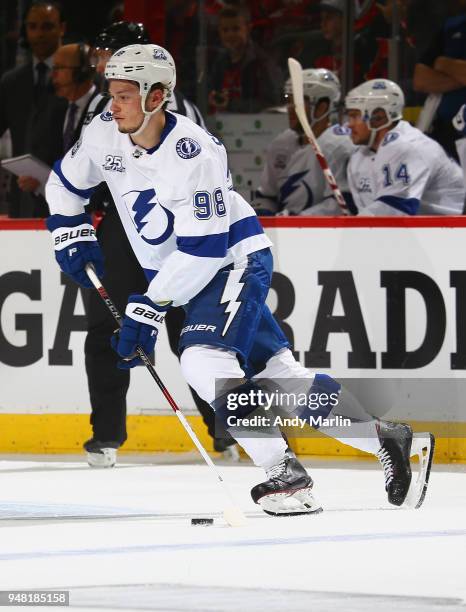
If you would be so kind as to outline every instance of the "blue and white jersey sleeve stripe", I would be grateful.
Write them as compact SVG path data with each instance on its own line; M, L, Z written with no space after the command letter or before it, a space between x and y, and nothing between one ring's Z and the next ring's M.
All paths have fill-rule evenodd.
M82 213L86 204L87 204L95 186L102 182L103 178L96 165L92 162L87 150L86 135L61 159L55 162L46 186L46 197L51 214L74 215Z

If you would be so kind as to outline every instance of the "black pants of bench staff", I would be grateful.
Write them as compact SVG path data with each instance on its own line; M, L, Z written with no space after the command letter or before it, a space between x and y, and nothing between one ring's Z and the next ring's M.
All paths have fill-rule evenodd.
M94 439L107 442L112 441L122 444L127 440L126 419L127 404L126 397L130 380L130 372L117 368L118 356L110 346L110 338L117 325L95 290L85 291L85 299L88 329L85 345L85 361L91 405L91 422ZM97 230L97 236L105 258L105 272L103 284L120 312L124 312L129 294L137 293L143 294L147 288L146 278L131 248L116 211L113 207L105 215ZM166 324L171 350L176 354L180 334L184 321L184 308L171 308L166 318ZM212 408L191 390L196 405L212 437L215 431L215 420Z

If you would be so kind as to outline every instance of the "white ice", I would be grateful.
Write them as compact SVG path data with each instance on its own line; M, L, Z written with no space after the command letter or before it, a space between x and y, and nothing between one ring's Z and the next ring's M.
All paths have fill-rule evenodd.
M206 468L190 455L158 456L137 460L122 455L122 462L113 470L91 470L82 460L6 459L0 462L0 590L47 589L69 589L71 607L89 610L133 610L230 612L234 611L364 611L391 612L444 610L465 612L466 586L464 563L466 552L466 466L434 466L427 499L420 511L391 508L385 498L382 472L375 463L313 460L305 462L315 481L315 491L325 510L321 515L277 519L264 515L249 497L249 489L263 478L260 470L248 464L220 467L237 502L249 518L245 527L229 528L220 519L224 501L218 485ZM213 527L191 527L190 517L215 516Z

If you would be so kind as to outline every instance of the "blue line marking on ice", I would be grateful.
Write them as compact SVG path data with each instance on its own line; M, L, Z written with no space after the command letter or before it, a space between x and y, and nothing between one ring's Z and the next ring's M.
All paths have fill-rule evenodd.
M115 547L91 549L83 549L34 551L14 553L6 553L0 554L0 561L28 560L57 557L88 556L96 556L122 554L151 553L161 551L192 550L204 550L224 548L236 548L260 546L276 546L318 543L327 543L406 539L426 539L444 537L466 537L466 530L441 530L443 531L376 533L329 535L292 538L288 538L280 540L274 539L232 541L191 543L142 545L122 547Z
M88 514L95 515L101 515L102 518L109 517L117 517L123 513L128 514L134 513L141 514L145 512L137 508L131 507L120 507L77 505L45 504L37 504L21 502L2 502L0 505L0 520L12 520L30 517L47 518L62 518L73 517L77 515L84 515ZM153 512L146 511L147 514L153 517Z

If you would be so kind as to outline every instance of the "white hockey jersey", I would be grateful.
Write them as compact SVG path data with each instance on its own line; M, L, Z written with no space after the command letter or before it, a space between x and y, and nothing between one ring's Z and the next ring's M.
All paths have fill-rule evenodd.
M455 142L455 144L458 155L461 165L463 173L463 179L466 188L466 138L461 138Z
M103 181L107 182L132 248L151 282L147 294L155 302L172 301L175 306L185 304L205 287L220 268L243 259L246 255L271 245L250 205L232 187L225 148L216 138L185 117L166 112L166 125L159 144L150 150L134 145L129 135L120 133L111 113L105 112L92 121L83 136L61 161L56 163L46 186L46 197L52 214L73 215L82 213L94 186Z
M302 146L296 144L294 152L288 147L289 154L283 167L277 165L276 147L271 148L268 158L268 162L262 176L259 191L262 196L254 201L255 208L267 208L273 212L285 211L293 215L337 215L341 214L340 208L333 197L311 146L307 143ZM347 177L347 166L349 158L355 149L347 129L338 125L332 125L323 132L317 140L342 192L348 192ZM292 129L282 133L283 137ZM268 205L264 205L263 199L268 201Z
M367 147L359 147L351 157L348 169L348 180L352 195L360 215L379 216L422 215L454 215L461 214L463 209L465 193L461 169L455 161L449 158L439 144L405 121L400 121L396 127L387 133L376 153Z
M288 128L279 134L270 144L267 151L265 165L261 176L260 185L257 190L252 204L253 208L259 212L267 212L270 214L275 214L280 210L279 205L279 193L281 185L286 181L288 175L287 172L288 163L293 154L302 147L299 134L294 130Z

